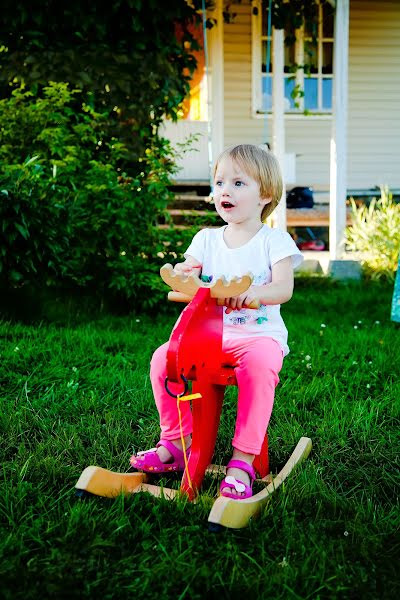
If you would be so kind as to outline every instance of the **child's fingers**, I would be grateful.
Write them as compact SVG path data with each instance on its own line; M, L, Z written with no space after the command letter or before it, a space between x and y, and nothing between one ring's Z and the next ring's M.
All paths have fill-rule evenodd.
M186 265L185 266L181 265L177 265L174 267L174 271L178 273L185 274L189 274L199 268L197 267L193 267Z
M253 296L248 296L244 297L238 296L239 297L225 298L224 304L226 307L226 314L230 314L234 310L240 310L243 308L252 308L254 309L259 308L260 304L259 300L251 297Z

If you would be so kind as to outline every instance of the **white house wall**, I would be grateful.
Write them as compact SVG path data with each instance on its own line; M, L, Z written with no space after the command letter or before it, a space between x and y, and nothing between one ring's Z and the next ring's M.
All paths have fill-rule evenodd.
M387 184L393 188L400 188L400 43L399 39L400 21L400 0L382 0L378 2L370 0L350 0L350 35L349 94L348 153L349 157L348 172L350 187L361 187Z
M252 54L251 31L251 9L249 5L233 4L230 9L236 14L232 23L225 24L224 29L224 92L225 102L224 111L225 145L229 146L238 143L261 143L265 140L263 136L264 125L262 120L252 118Z
M348 189L369 188L386 183L393 189L400 189L400 47L399 38L400 14L400 0L350 0L350 27L348 177ZM271 137L271 120L254 116L252 112L252 61L251 8L249 4L232 4L231 9L236 15L232 23L224 25L224 80L225 96L224 111L225 145L241 143L262 143ZM286 135L286 152L296 154L297 184L325 188L329 187L329 147L331 131L331 118L327 116L314 117L298 115L286 115L285 121Z

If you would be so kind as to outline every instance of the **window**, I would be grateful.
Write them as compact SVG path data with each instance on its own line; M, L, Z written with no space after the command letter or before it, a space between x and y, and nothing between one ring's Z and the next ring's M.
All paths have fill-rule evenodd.
M285 111L293 113L309 112L314 113L330 113L332 108L333 53L334 33L334 14L332 6L327 3L318 5L319 12L316 35L314 39L310 30L305 26L292 31L285 30L285 39L291 39L296 41L285 44L284 73L285 89ZM255 112L261 113L270 111L272 107L272 61L273 49L272 34L268 37L268 14L269 0L263 0L258 3L258 15L253 17L253 80L254 106Z

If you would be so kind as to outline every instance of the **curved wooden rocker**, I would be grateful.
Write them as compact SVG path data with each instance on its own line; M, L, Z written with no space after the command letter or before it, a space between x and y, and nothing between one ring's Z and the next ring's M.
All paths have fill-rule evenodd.
M139 472L131 473L125 473L115 472L96 466L89 466L84 469L75 486L77 495L78 496L95 495L108 498L114 498L122 494L129 494L147 491L155 496L170 499L174 498L179 491L174 489L165 488L147 483L149 477L144 473Z
M268 484L263 490L249 498L240 500L219 496L215 502L209 515L208 521L211 529L220 526L231 528L242 528L247 526L250 519L260 513L269 500L271 495L283 482L291 473L298 463L307 458L312 448L312 442L310 438L302 437L299 441L295 449L286 464L275 478L270 475L265 476L261 481Z
M146 473L117 473L94 466L87 467L82 473L76 485L77 495L93 494L108 497L146 491L155 496L173 499L178 494L185 494L191 502L196 500L206 472L224 471L224 468L211 465L219 424L226 385L236 385L234 367L222 364L222 335L223 331L222 306L224 299L238 295L246 291L252 282L252 275L247 275L228 282L221 278L210 284L203 283L196 275L184 276L175 274L171 265L164 265L160 272L165 283L174 289L168 294L171 300L189 302L182 312L171 333L167 355L167 367L166 390L178 401L191 400L193 427L191 451L182 479L179 491L150 484ZM307 457L311 449L311 439L302 437L283 470L273 479L269 476L268 439L266 434L260 455L256 456L253 464L266 488L246 501L220 497L216 500L209 516L210 530L222 527L240 528L246 526L251 518L261 510L272 494L301 460ZM182 384L182 393L175 395L168 388L169 381ZM190 381L192 385L192 393L187 395Z

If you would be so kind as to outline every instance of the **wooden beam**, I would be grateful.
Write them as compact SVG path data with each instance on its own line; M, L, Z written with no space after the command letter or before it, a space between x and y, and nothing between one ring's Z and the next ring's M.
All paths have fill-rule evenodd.
M216 25L208 30L208 34L210 53L210 85L209 96L210 100L209 113L208 117L211 129L211 141L212 155L210 158L210 167L212 171L213 164L224 148L224 51L223 47L224 41L224 33L223 4L222 0L216 0L213 11L209 16L216 20Z
M284 30L273 28L273 84L272 125L272 149L277 157L283 171L284 168L285 142L285 131L284 108L285 97L284 96ZM286 231L287 227L286 216L286 190L284 182L283 190L280 202L272 214L272 219L275 226ZM285 183L285 175L283 172L283 180Z
M336 0L335 24L334 60L333 99L333 109L332 132L330 150L330 228L329 232L330 248L330 260L340 259L344 252L344 236L346 221L346 203L347 163L347 128L348 94L349 14L349 0Z

